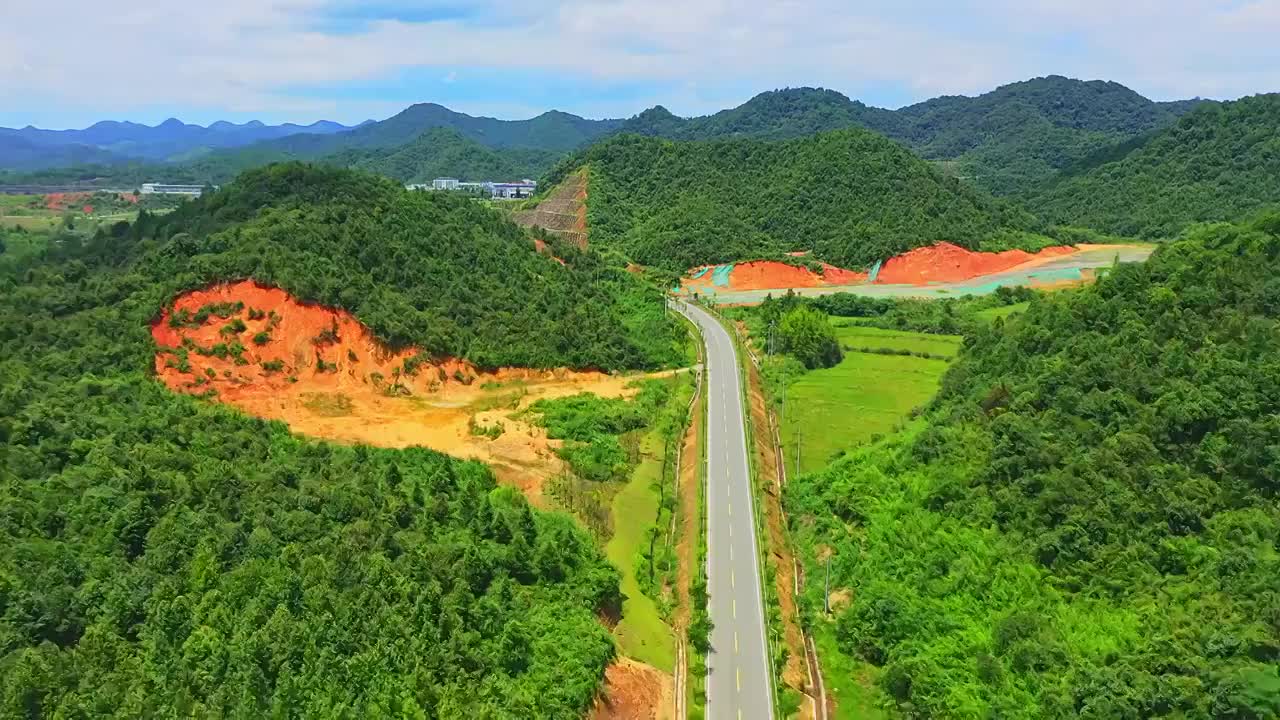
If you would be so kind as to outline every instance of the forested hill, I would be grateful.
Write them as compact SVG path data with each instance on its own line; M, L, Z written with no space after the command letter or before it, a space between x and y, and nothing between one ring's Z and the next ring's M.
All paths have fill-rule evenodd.
M924 158L951 163L954 174L964 176L978 186L1004 195L1044 182L1096 152L1166 126L1200 103L1196 101L1156 103L1117 83L1050 76L1006 85L979 96L944 96L894 111L867 106L832 90L797 88L764 92L740 106L703 117L679 118L659 105L625 122L620 131L673 139L698 140L734 138L787 139L851 126L874 130L909 146Z
M1170 125L1201 102L1156 103L1115 82L1081 81L1054 75L1006 85L977 97L941 97L901 109L897 114L903 117L901 134L889 133L928 159L953 161L955 173L969 177L978 185L999 194L1011 194L1044 182L1100 150Z
M413 345L435 354L466 358L481 366L569 367L611 369L659 367L674 360L677 329L666 318L661 294L622 270L606 267L595 255L552 244L565 266L535 252L530 236L499 213L471 199L448 193L408 192L389 180L357 172L293 163L251 171L231 185L160 218L142 218L129 232L159 245L137 261L139 269L173 292L224 279L250 278L288 290L300 299L348 309L391 346Z
M626 134L594 145L558 166L548 181L553 184L583 165L589 167L588 224L592 246L619 249L636 262L679 271L701 264L779 256L783 252L812 250L819 259L855 269L913 248L944 240L972 248L1001 248L1038 241L1024 232L1034 226L1029 215L941 174L900 145L868 130L849 129L781 142L750 140L681 143Z
M428 183L437 177L453 177L468 181L491 180L514 180L539 177L549 170L561 156L557 151L525 148L492 149L465 137L457 129L437 128L426 132L407 144L389 149L347 150L325 158L325 162L342 167L349 167L376 173L407 183Z
M1200 108L1148 140L1126 148L1127 154L1066 177L1042 193L1028 197L1028 204L1050 221L1091 227L1111 233L1151 238L1171 237L1192 222L1239 219L1280 201L1280 94L1269 94Z
M150 374L155 350L148 324L177 292L223 279L254 276L307 298L354 309L385 338L498 363L640 365L658 361L664 317L661 299L592 264L591 257L565 253L566 267L532 252L528 236L473 200L404 191L386 179L290 164L263 169L162 219L145 216L81 245L69 240L32 259L0 258L0 717L583 717L595 696L615 646L594 613L620 604L617 573L568 516L533 513L517 490L497 487L488 468L421 449L394 451L311 442L216 403L170 392Z
M904 717L1147 718L1275 718L1280 712L1280 306L1280 215L1247 226L1213 225L1160 248L1147 263L1118 266L1091 288L1041 296L1020 316L976 334L943 380L943 390L923 418L902 434L850 453L821 472L794 478L787 487L788 516L807 546L829 548L832 588L852 588L851 601L834 619L840 650L859 660ZM823 601L811 593L808 606L821 609Z
M853 100L836 91L818 88L790 88L760 93L742 105L704 117L682 118L674 115L660 105L623 122L618 132L683 140L703 140L748 137L762 139L788 139L826 131L851 127L861 127L874 130L890 136L901 136L904 131L902 118L893 111L870 107Z
M461 136L491 149L514 149L535 150L551 153L564 153L579 147L614 129L621 121L605 120L589 120L565 113L551 111L527 120L509 121L466 115L432 103L414 105L389 118L345 132L331 135L295 135L255 144L241 150L215 154L209 159L235 165L241 157L261 156L276 159L318 159L346 151L392 150L414 143L426 132L436 129L451 129Z

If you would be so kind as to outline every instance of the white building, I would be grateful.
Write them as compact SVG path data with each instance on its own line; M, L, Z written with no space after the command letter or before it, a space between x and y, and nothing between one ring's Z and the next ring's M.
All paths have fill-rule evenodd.
M432 181L432 188L435 190L457 190L459 186L459 180L455 178L443 177L445 178L437 178Z
M509 183L491 183L491 190L492 196L496 198L513 199L527 198L536 193L537 187L537 182L526 179L519 182Z
M155 183L142 183L140 190L140 194L174 194L187 195L198 197L203 194L204 186L200 185L186 185Z

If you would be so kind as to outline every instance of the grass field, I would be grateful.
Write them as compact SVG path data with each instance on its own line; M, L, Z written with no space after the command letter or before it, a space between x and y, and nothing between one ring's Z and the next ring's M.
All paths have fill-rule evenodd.
M962 340L960 336L926 334L896 330L889 330L852 323L835 323L837 339L842 346L859 348L864 347L920 352L952 358L959 350Z
M949 362L940 359L846 351L844 359L836 367L808 372L788 386L786 408L781 421L782 442L788 469L794 472L797 440L800 447L800 471L807 472L821 469L844 450L889 432L915 408L928 402L935 393ZM961 338L864 327L851 324L836 328L841 345L924 352L952 358L960 347Z
M675 664L674 636L662 617L654 601L643 594L636 576L636 559L646 539L646 530L653 522L658 512L659 498L653 486L661 472L661 435L656 431L650 431L641 442L642 459L627 483L614 497L612 508L614 532L605 549L608 559L621 573L621 591L624 596L622 618L614 632L622 654L666 672L673 671Z

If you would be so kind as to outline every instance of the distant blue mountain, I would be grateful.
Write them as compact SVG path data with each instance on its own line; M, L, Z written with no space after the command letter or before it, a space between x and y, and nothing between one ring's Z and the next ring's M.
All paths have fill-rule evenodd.
M0 168L15 170L31 170L58 167L86 162L109 164L140 160L173 161L195 158L217 149L234 148L292 135L326 135L350 130L365 125L347 126L331 121L321 121L308 125L293 124L267 125L257 120L241 124L219 121L205 127L171 118L153 127L133 122L102 121L80 130L47 130L29 126L21 129L0 128Z

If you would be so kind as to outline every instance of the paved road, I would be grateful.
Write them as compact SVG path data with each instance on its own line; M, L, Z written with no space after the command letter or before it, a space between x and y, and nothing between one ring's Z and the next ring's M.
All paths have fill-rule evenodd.
M677 309L700 327L706 345L708 409L707 475L708 519L708 580L710 615L714 627L707 662L707 717L718 719L773 719L771 680L768 668L760 577L754 525L753 498L749 480L741 385L735 349L728 332L702 308L677 302Z

